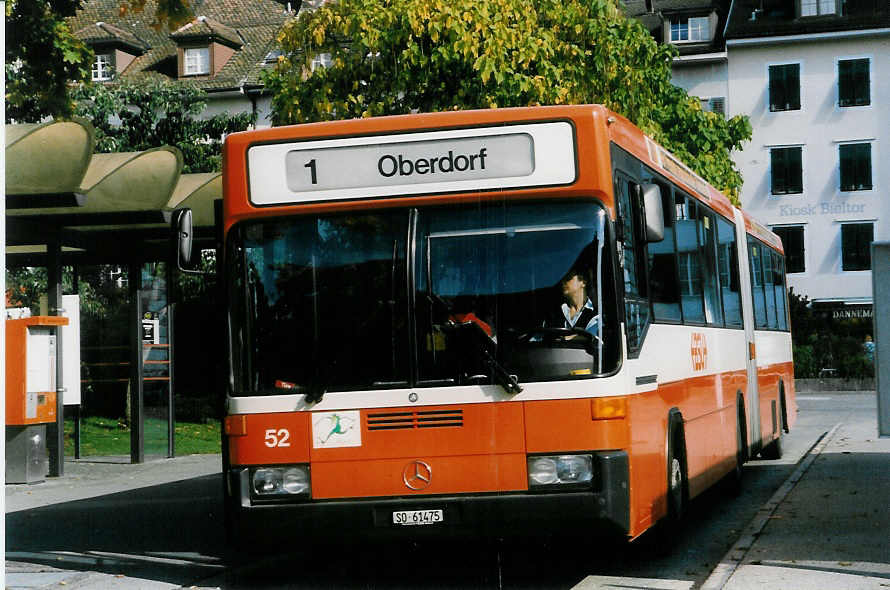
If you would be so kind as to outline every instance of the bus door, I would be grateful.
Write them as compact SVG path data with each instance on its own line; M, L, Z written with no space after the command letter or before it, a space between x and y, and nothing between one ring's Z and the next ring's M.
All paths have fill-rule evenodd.
M745 222L740 209L734 209L734 217L738 247L740 282L745 339L747 347L746 355L747 389L745 393L746 405L746 421L748 428L748 444L752 454L759 449L761 437L760 432L760 410L756 350L755 344L753 299Z

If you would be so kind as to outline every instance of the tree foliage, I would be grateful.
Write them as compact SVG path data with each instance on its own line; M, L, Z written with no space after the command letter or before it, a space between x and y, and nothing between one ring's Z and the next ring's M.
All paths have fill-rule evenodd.
M388 0L338 0L302 14L285 28L279 38L284 54L264 82L273 95L273 117L277 124L446 110L537 105L600 103L630 119L709 181L736 198L743 181L728 154L751 136L751 128L746 116L730 119L702 110L699 101L671 84L671 61L676 49L668 45L658 45L637 21L626 18L614 0ZM323 52L332 55L330 67L311 69L312 59Z
M94 52L72 33L65 19L73 16L83 5L83 0L7 0L5 4L6 32L5 54L6 122L37 122L47 117L66 118L73 114L74 106L70 93L71 83L90 81ZM158 29L167 26L172 30L195 18L189 0L155 0L154 27ZM130 10L138 13L144 11L147 0L120 0L119 11L123 14Z
M96 152L140 151L164 145L176 146L182 153L184 160L183 173L220 171L222 140L226 134L246 129L255 122L255 115L249 113L221 114L206 118L200 118L206 106L206 93L199 88L186 84L169 82L159 79L136 82L124 81L113 85L97 84L82 85L73 92L76 103L75 113L90 120L96 131Z
M6 114L7 122L36 122L47 116L69 117L74 109L67 88L68 81L81 81L90 79L93 53L85 44L74 36L64 19L74 15L82 0L8 0L5 4L6 30L5 54Z

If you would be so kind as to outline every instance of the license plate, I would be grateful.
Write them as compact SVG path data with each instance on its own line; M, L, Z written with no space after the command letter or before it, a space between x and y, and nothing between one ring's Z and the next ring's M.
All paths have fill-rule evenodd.
M444 514L442 509L437 510L396 511L392 512L392 521L394 525L406 526L421 525L430 525L440 523L444 521Z

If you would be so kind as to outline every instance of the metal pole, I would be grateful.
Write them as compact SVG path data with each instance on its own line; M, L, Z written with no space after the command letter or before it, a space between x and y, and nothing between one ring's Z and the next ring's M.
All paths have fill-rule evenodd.
M875 348L874 353L874 360L877 395L878 430L881 437L890 437L890 242L872 242L871 249L873 292L873 315Z
M53 477L60 477L64 475L64 406L63 391L61 385L63 381L62 344L61 326L57 326L55 330L56 350L56 422L47 424L47 449L49 457L48 476ZM62 307L62 282L61 239L57 234L48 238L47 245L47 306L49 315L61 315Z
M137 262L130 262L128 268L128 286L130 306L129 322L130 346L130 399L131 463L144 463L143 403L143 367L142 360L143 352L141 328L141 264Z
M176 288L173 264L169 261L165 264L166 276L167 331L168 356L168 458L175 457L175 409L174 404L175 400L174 359L174 320Z
M73 439L74 445L74 459L81 459L81 404L78 404L73 407L74 417L73 415L74 423ZM79 295L79 268L77 264L73 264L72 267L72 289L75 294Z

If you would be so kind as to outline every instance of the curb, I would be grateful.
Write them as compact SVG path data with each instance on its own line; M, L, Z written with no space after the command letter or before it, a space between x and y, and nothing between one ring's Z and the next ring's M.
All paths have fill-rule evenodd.
M775 511L805 474L813 462L820 454L842 424L837 423L813 446L795 470L773 495L760 509L745 529L736 543L727 552L702 585L700 590L719 590L724 587L743 561L770 519Z

